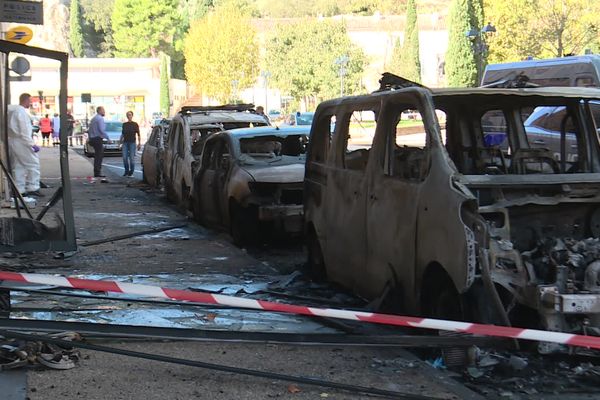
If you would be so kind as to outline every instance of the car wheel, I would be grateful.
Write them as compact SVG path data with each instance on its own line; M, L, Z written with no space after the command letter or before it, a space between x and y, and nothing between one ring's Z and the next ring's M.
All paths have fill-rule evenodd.
M199 194L197 189L195 189L191 199L192 213L193 217L195 221L204 225L205 225L205 222L202 216L202 212L200 202L200 194Z
M142 164L142 181L147 184L148 184L148 181L146 173L145 168L144 169Z
M255 244L259 238L258 219L254 216L251 208L244 208L236 202L233 202L230 208L230 231L234 244L238 246L241 246L249 244Z
M179 202L180 209L181 207L185 213L186 211L191 210L190 193L190 188L182 182L181 185L181 198Z
M460 294L450 285L444 285L438 293L432 304L431 316L434 318L458 321L464 320L464 316Z
M326 279L326 270L323 253L317 236L313 229L307 236L306 242L308 257L308 264L309 272L314 280L318 281L322 281Z
M88 151L87 146L84 146L84 155L89 158L92 158L94 155Z
M168 181L165 181L165 187L166 195L167 199L171 202L175 202L176 200L176 195L172 186Z

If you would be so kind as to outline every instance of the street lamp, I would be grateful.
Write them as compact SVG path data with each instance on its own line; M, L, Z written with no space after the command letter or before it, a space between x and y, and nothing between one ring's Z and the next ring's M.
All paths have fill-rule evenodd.
M264 83L265 97L265 103L264 108L267 113L268 113L268 81L271 75L272 74L268 71L266 70L261 72L261 74L260 74L263 79Z
M475 56L477 71L477 83L480 84L482 76L482 71L485 58L486 59L489 48L486 42L486 38L490 36L496 32L496 28L490 23L489 23L480 30L472 28L465 35L471 40L473 49Z
M349 57L346 55L342 55L335 60L334 63L339 66L340 86L340 97L343 97L344 93L344 77L346 73L347 72L346 67L349 61Z

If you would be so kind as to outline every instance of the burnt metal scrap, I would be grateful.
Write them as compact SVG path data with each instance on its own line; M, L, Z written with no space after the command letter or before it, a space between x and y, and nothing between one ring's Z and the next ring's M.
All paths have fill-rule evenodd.
M50 369L65 370L75 368L80 358L80 352L71 346L66 345L66 342L78 341L82 339L78 333L72 332L53 333L49 337L56 339L60 339L62 343L58 345L42 341L26 341L6 338L0 341L0 371L31 366L42 366Z
M425 88L425 86L410 80L393 74L388 72L384 72L381 79L379 81L381 87L377 91L396 90L411 87L418 87Z

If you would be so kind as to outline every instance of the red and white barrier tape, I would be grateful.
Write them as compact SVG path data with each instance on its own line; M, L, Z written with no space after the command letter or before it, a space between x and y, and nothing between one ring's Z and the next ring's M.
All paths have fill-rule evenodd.
M134 295L200 303L224 305L239 308L334 318L408 327L460 332L497 337L549 342L600 349L600 337L587 336L556 332L489 325L434 319L403 316L355 311L309 307L207 293L112 281L101 281L39 274L17 273L0 271L0 280L15 281L95 291L124 293Z

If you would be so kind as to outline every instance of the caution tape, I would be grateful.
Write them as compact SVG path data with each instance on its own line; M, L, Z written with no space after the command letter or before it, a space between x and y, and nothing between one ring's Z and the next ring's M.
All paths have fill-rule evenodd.
M600 337L571 334L567 333L470 323L465 322L395 315L294 305L201 292L164 288L155 286L136 284L114 281L102 281L50 275L7 272L0 271L0 280L23 282L102 292L113 292L148 297L162 298L206 304L215 304L239 308L333 318L407 327L459 332L496 337L548 342L583 347L600 349Z

